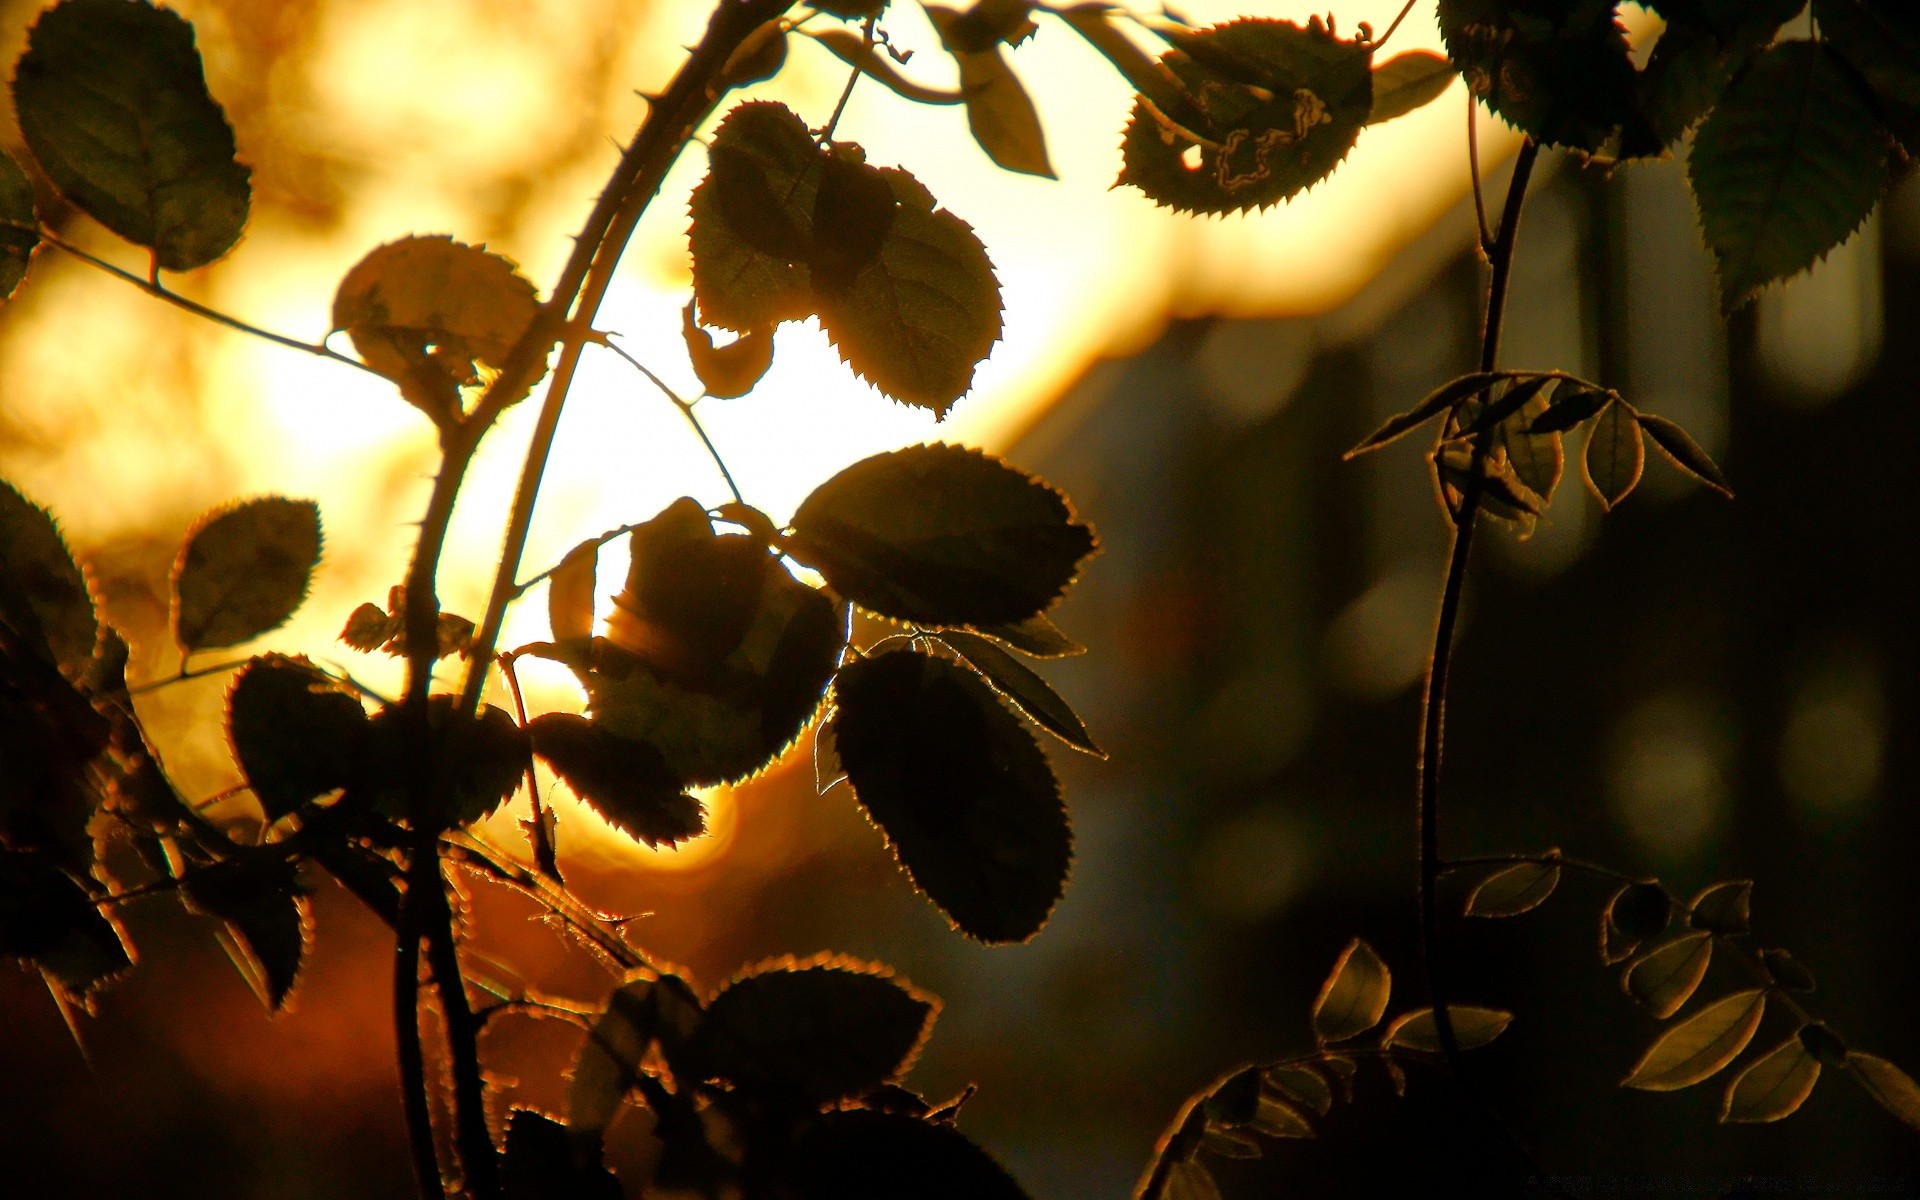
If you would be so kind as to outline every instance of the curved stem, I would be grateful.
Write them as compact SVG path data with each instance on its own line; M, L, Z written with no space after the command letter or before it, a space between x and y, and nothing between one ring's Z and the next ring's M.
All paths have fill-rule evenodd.
M499 1200L503 1195L498 1157L488 1126L485 1105L485 1082L478 1054L479 1024L469 1002L455 944L451 912L437 852L429 844L416 858L427 866L409 873L419 880L428 964L441 1005L452 1068L456 1145L465 1180L474 1200Z
M417 907L410 889L402 898L395 958L392 1001L405 1121L417 1188L423 1200L446 1195L435 1148L418 1014L419 946Z
M623 348L609 339L601 339L598 343L614 353L644 376L684 415L705 447L710 457L723 477L735 501L744 505L745 500L729 468L695 412L693 403L684 399L654 372Z
M538 869L554 879L560 878L555 847L549 833L547 813L542 804L535 767L530 756L525 771L525 778L531 809L531 818L525 825ZM519 724L524 730L528 723L528 712L511 653L498 656L502 672L508 684Z
M1415 5L1416 0L1408 0L1386 30L1377 41L1373 43L1372 48L1375 52L1384 47L1407 17Z

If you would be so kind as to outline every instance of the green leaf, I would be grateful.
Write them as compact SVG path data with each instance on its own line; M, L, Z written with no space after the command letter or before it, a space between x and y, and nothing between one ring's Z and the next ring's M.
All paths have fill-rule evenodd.
M1386 965L1368 943L1356 937L1343 950L1323 984L1312 1007L1311 1021L1316 1039L1323 1043L1341 1041L1356 1037L1377 1025L1384 1015L1391 991L1391 975Z
M903 1074L929 1032L938 1007L937 1002L876 966L838 957L799 963L788 960L761 966L730 983L710 1002L690 1052L702 1073L760 1093L823 1104L861 1095Z
M1159 60L1181 85L1161 108L1150 91L1137 99L1123 139L1124 167L1117 182L1137 187L1160 205L1191 213L1227 213L1267 207L1288 199L1329 175L1349 153L1373 108L1373 82L1370 47L1336 38L1318 17L1304 27L1280 20L1245 19L1202 30L1168 29L1162 34L1175 46Z
M4 572L5 586L0 588L0 618L23 632L37 628L53 660L71 680L83 679L92 662L99 628L86 575L74 561L51 514L25 498L7 482L0 479L0 572ZM16 603L27 611L12 611Z
M509 1116L501 1171L505 1200L621 1200L623 1193L617 1178L605 1168L596 1151L587 1162L580 1159L580 1147L566 1126L541 1113L517 1108Z
M1764 1014L1766 994L1765 989L1748 989L1725 996L1664 1031L1630 1072L1621 1086L1652 1091L1678 1090L1703 1081L1729 1064L1748 1045Z
M225 921L222 942L246 981L271 1012L284 1011L296 983L311 936L311 912L305 889L299 884L297 865L293 860L245 857L189 872L182 880L182 894L194 909Z
M1604 511L1609 511L1627 496L1639 482L1644 466L1644 449L1639 425L1623 401L1614 398L1602 411L1589 433L1583 460L1585 478Z
M1435 100L1447 90L1457 75L1445 57L1426 51L1415 50L1402 53L1373 68L1372 103L1366 124L1374 125L1408 114Z
M1625 35L1610 3L1552 4L1543 11L1506 0L1439 0L1438 19L1450 59L1463 74L1470 90L1495 113L1542 144L1597 152L1618 134L1629 153L1648 153L1660 148L1637 111L1635 73Z
M227 698L227 735L234 755L270 822L333 790L349 787L361 778L367 746L368 718L360 702L304 658L269 655L253 658L237 675Z
M273 496L250 500L206 515L189 534L173 570L171 623L176 642L184 652L233 646L254 639L284 623L302 604L321 551L321 518L315 502Z
M675 845L705 832L704 811L699 801L683 792L683 783L671 772L659 750L646 742L619 736L575 714L548 713L534 719L527 727L534 753L545 759L571 790L607 821L647 846Z
M1916 1129L1920 1129L1920 1086L1906 1072L1886 1059L1859 1052L1849 1052L1846 1064L1854 1079L1888 1112Z
M1763 286L1806 270L1853 233L1872 211L1886 182L1888 138L1859 84L1833 55L1813 42L1785 42L1766 50L1726 95L1697 132L1688 166L1705 237L1716 258L1723 308L1731 313Z
M1331 1087L1323 1075L1310 1067L1289 1065L1266 1068L1262 1073L1262 1082L1266 1089L1279 1094L1294 1105L1324 1116L1329 1112L1333 1099Z
M822 157L803 120L782 104L757 100L734 107L717 127L708 149L709 173L692 194L689 241L693 259L693 279L699 311L705 322L740 334L811 316L815 312L806 261L811 244L811 226Z
M985 625L1026 620L1048 608L1074 579L1081 563L1097 546L1092 529L1077 521L1065 497L1047 484L977 450L932 443L879 454L849 466L815 490L796 510L788 552L821 572L836 591L876 614L927 625Z
M1792 1037L1751 1063L1731 1081L1726 1091L1719 1120L1728 1123L1766 1123L1780 1120L1796 1111L1809 1096L1820 1075L1822 1065L1805 1048L1798 1037Z
M1512 1014L1501 1010L1467 1005L1448 1005L1448 1012L1452 1022L1457 1046L1463 1050L1478 1048L1497 1038L1513 1022ZM1443 1052L1433 1008L1421 1008L1398 1017L1384 1033L1381 1044L1434 1053Z
M1474 394L1486 390L1509 375L1501 372L1480 372L1461 376L1437 388L1412 409L1393 417L1343 456L1346 461L1380 448L1398 439L1443 412L1450 410Z
M1534 419L1527 431L1534 434L1565 432L1574 428L1599 412L1615 396L1609 391L1577 380L1560 380L1550 398L1548 410Z
M957 105L967 102L964 93L934 88L919 84L903 76L886 57L878 53L864 38L845 29L801 31L821 43L844 62L855 67L904 98L919 103L934 105Z
M1033 721L1071 746L1102 759L1108 757L1092 740L1078 714L1043 678L986 638L958 631L941 632L940 638L983 674L992 685Z
M716 348L710 333L697 323L694 303L690 301L683 309L682 333L691 363L707 395L723 399L737 398L750 392L771 366L773 352L773 332L770 327L740 335L726 346Z
M465 827L491 814L519 788L530 763L529 735L503 710L484 703L472 719L450 722L457 696L440 694L429 697L428 714L433 736L436 810L426 814L422 825L442 829ZM389 817L410 819L411 786L418 773L419 748L403 703L382 708L371 720L369 747L372 758L369 777L376 788L375 802Z
M1523 862L1499 868L1487 875L1474 888L1466 900L1465 916L1496 918L1516 916L1536 908L1552 894L1560 880L1561 868L1556 862Z
M0 153L0 302L10 298L27 273L33 252L39 244L38 220L32 183L12 154Z
M867 658L842 669L836 681L835 743L859 802L881 830L917 886L968 935L988 943L1023 942L1041 928L1063 891L1071 857L1071 831L1053 774L1033 738L971 671L928 655L902 651Z
M1629 996L1648 1008L1657 1019L1664 1020L1670 1017L1689 1000L1704 978L1710 962L1714 936L1706 931L1681 934L1637 959L1622 976L1622 988Z
M1771 948L1760 951L1759 957L1770 978L1784 990L1798 992L1813 992L1816 987L1816 981L1811 971L1795 959L1786 949Z
M36 854L18 853L0 846L0 955L32 960L42 971L50 985L69 1001L86 1007L98 991L132 967L132 960L118 925L97 905L86 887Z
M1749 912L1752 880L1730 880L1711 885L1703 889L1690 903L1688 921L1694 928L1716 934L1737 935L1749 933Z
M967 107L969 127L976 141L995 163L1007 170L1056 179L1048 158L1043 131L1032 101L1002 55L997 39L978 49L965 35L964 16L955 10L935 5L924 5L924 10L958 65L962 95Z
M1733 498L1733 493L1725 477L1709 455L1677 424L1668 419L1636 411L1633 416L1638 425L1672 463L1728 498Z
M974 631L992 638L1032 657L1046 659L1078 656L1086 653L1086 647L1072 641L1043 613L1015 622L976 626Z
M1846 1067L1849 1055L1849 1051L1845 1041L1823 1024L1816 1022L1810 1022L1801 1026L1797 1032L1797 1036L1807 1052L1823 1065L1837 1067Z
M458 242L445 235L415 235L381 245L360 260L339 283L332 307L333 329L346 331L369 366L398 383L403 396L439 424L447 424L461 415L460 389L481 383L480 367L499 368L533 323L539 310L535 289L511 261L482 247Z
M1859 71L1877 95L1898 104L1920 105L1920 12L1903 0L1814 0L1813 11L1822 39Z
M249 169L235 161L234 135L221 108L208 93L191 25L177 14L138 0L66 0L43 13L29 32L27 50L16 64L13 82L15 106L27 145L60 193L118 235L152 250L157 268L182 272L206 265L228 252L243 231L250 202Z
M864 1108L828 1113L806 1127L793 1148L786 1181L795 1200L948 1200L1027 1200L1027 1195L996 1161L949 1124Z

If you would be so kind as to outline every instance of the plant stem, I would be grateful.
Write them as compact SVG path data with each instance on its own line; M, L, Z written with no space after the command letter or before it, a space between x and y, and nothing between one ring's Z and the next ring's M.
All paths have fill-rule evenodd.
M547 820L539 794L537 777L533 761L529 758L525 773L525 778L531 810L531 819L526 826L536 865L540 871L557 880L560 876L554 844L548 835ZM528 723L528 715L512 654L499 655L502 672L508 684L519 724L524 729Z
M614 353L648 379L686 418L705 447L710 457L723 477L735 501L744 504L745 500L729 468L695 412L693 403L685 400L654 372L621 346L608 339L599 343Z
M417 1189L423 1198L442 1197L446 1194L436 1154L418 1018L419 945L417 909L411 887L402 899L393 980L393 1007L403 1106Z
M1416 0L1408 0L1398 13L1387 29L1373 45L1372 49L1376 52L1386 44L1404 21L1415 5Z
M452 1069L456 1146L467 1185L475 1200L499 1200L503 1194L497 1153L488 1127L485 1103L485 1082L478 1055L478 1024L467 996L454 939L453 920L436 846L430 842L415 861L427 865L410 869L410 876L419 879L428 965L441 1006Z

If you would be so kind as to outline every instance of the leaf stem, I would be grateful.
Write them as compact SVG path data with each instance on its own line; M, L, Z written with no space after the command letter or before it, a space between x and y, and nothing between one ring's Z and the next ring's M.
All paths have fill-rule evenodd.
M195 669L190 671L183 669L173 675L126 688L126 695L133 696L147 694L175 684L245 667L252 659L243 659L224 662Z
M1479 156L1477 125L1478 99L1469 91L1467 98L1467 129L1468 151L1472 195L1475 211L1480 254L1484 258L1490 258L1495 244L1495 239L1488 227Z
M683 399L657 375L622 347L608 339L599 343L617 355L652 382L679 410L689 422L721 474L735 501L742 504L746 503L733 475L694 410L694 403Z
M1372 50L1376 52L1385 46L1410 13L1417 0L1408 0L1380 38L1372 44Z

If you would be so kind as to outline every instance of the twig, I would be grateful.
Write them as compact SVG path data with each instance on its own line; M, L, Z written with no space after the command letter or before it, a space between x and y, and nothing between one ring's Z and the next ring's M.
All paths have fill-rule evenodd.
M449 836L443 843L443 852L451 852L450 857L505 885L513 887L542 902L591 947L597 950L623 972L651 965L645 957L628 944L615 932L606 928L603 919L564 891L553 888L538 875L501 860L486 844L470 834Z
M854 89L863 73L856 64L852 69L829 119L819 135L820 142L824 144L830 142ZM862 31L864 41L870 49L874 43L874 33L878 16L865 19ZM800 179L796 178L789 190L789 200L793 189L797 189Z
M1490 257L1495 244L1494 236L1488 229L1479 158L1477 127L1477 98L1469 91L1467 98L1467 133L1471 188L1476 217L1479 252L1483 260Z
M538 869L556 880L561 879L554 844L548 834L546 817L540 797L535 767L530 757L524 774L531 807L531 819L526 826ZM504 676L508 684L519 724L524 730L528 724L528 715L512 654L501 654L498 658Z
M1417 0L1408 0L1381 37L1372 44L1372 50L1376 52L1388 42L1414 7Z
M476 1200L501 1200L503 1194L498 1157L488 1126L485 1102L485 1081L478 1054L479 1021L475 1017L466 993L454 937L452 918L438 856L429 844L416 860L427 864L425 868L410 869L410 892L414 878L418 880L425 911L423 917L428 963L440 1002L452 1068L456 1147L467 1185Z
M403 1106L417 1189L423 1198L446 1195L435 1147L419 1024L418 1000L419 958L418 913L411 890L402 899L396 948L392 999Z
M735 501L744 504L745 500L729 468L695 412L693 403L682 398L656 374L623 348L609 339L601 339L598 343L613 352L653 383L682 413L698 436L724 479Z
M247 665L251 659L229 661L194 669L190 671L183 669L170 676L127 688L126 694L130 696L144 695L178 683L201 678L241 668Z
M516 596L530 590L557 572L563 564L557 563L540 571L514 586ZM634 531L638 525L624 525L608 531L591 540L597 547ZM519 651L509 652L518 656Z

